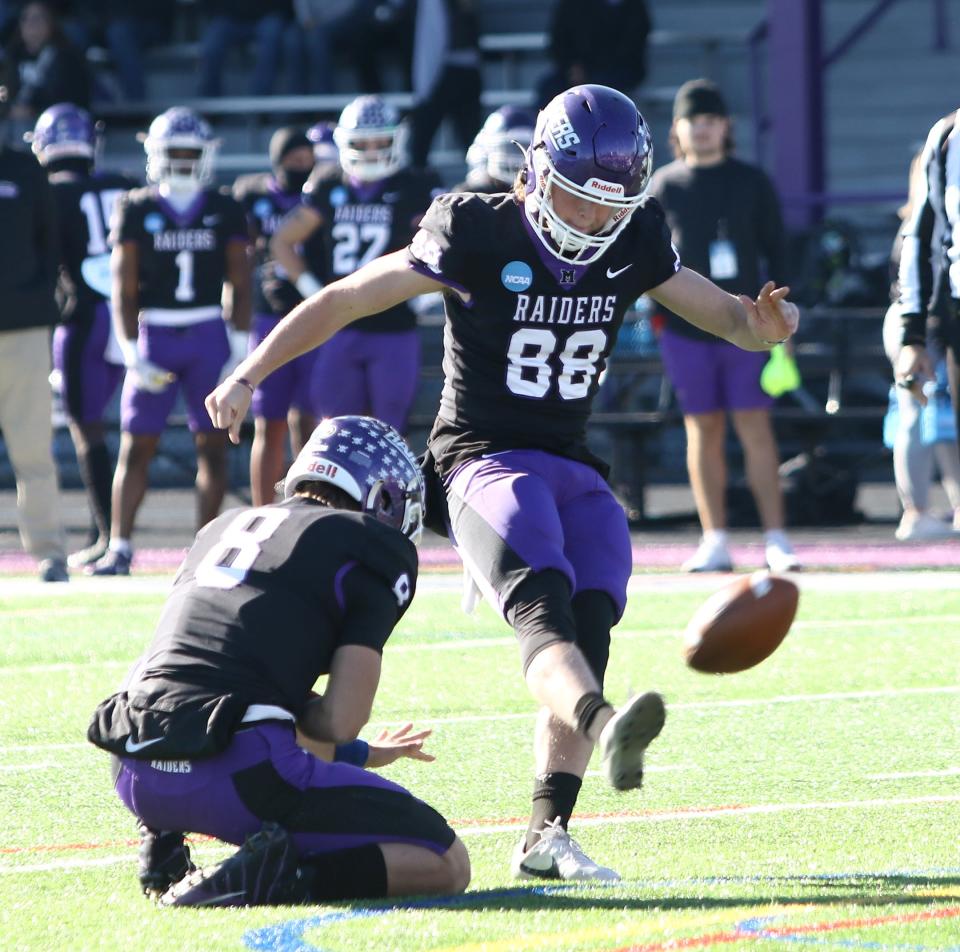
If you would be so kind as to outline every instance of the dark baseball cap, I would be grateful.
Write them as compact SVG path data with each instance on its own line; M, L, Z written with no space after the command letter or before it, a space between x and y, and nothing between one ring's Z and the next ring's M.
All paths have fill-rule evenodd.
M674 101L673 114L674 120L684 118L689 119L697 115L706 114L725 116L729 115L726 103L717 85L708 79L695 79L684 83L678 90Z

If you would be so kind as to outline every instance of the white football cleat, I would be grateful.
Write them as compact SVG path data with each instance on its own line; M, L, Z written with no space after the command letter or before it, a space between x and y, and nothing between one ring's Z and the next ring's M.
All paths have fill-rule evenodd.
M538 841L528 850L524 849L525 835L516 846L511 861L511 872L515 879L549 879L575 881L620 882L621 877L615 870L597 864L586 855L582 848L561 825L559 817L546 823Z
M790 543L784 539L768 540L765 545L765 558L766 564L770 571L778 574L801 569L801 564Z
M614 714L604 727L600 735L599 743L604 773L613 787L619 790L638 788L642 785L644 751L659 734L665 722L666 712L662 696L655 692L648 692L632 698Z
M682 571L690 573L713 572L731 572L733 568L732 560L726 544L719 542L701 540L696 552L681 565Z

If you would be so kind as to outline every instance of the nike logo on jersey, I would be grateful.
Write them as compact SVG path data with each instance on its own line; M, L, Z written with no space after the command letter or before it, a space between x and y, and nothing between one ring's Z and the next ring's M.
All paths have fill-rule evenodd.
M128 753L133 754L160 742L165 738L156 738L141 742L134 743L130 737L128 737L125 744L125 751Z
M202 221L203 225L207 227L211 227L215 225L219 222L220 218L220 214L215 214L211 215L203 216Z
M618 276L623 273L631 267L632 267L632 264L628 264L628 265L618 270L613 271L608 267L606 273L607 278L614 278Z

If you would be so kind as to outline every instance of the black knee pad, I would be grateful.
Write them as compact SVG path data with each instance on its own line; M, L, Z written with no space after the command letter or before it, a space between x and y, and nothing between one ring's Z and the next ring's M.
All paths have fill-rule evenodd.
M608 594L599 590L586 590L575 595L571 602L576 628L576 642L601 688L603 687L605 670L608 662L612 628L616 621L616 606Z
M576 643L577 628L571 604L569 582L561 571L549 569L528 575L513 591L504 609L504 615L514 630L520 645L523 673L525 677L531 662L543 649L553 644L563 642Z

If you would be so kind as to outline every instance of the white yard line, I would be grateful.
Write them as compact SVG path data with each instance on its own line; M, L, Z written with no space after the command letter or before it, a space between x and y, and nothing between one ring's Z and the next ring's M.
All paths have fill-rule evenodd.
M839 810L862 810L883 809L910 806L935 806L960 802L960 794L895 798L876 798L859 800L723 806L655 811L630 815L612 815L574 818L575 828L717 819L728 817ZM128 853L92 858L68 858L41 863L21 864L0 863L0 875L15 875L127 864L133 869L136 857L135 850L132 846ZM468 838L514 832L525 828L528 821L518 819L484 826L458 828L455 820L453 824L461 838Z

